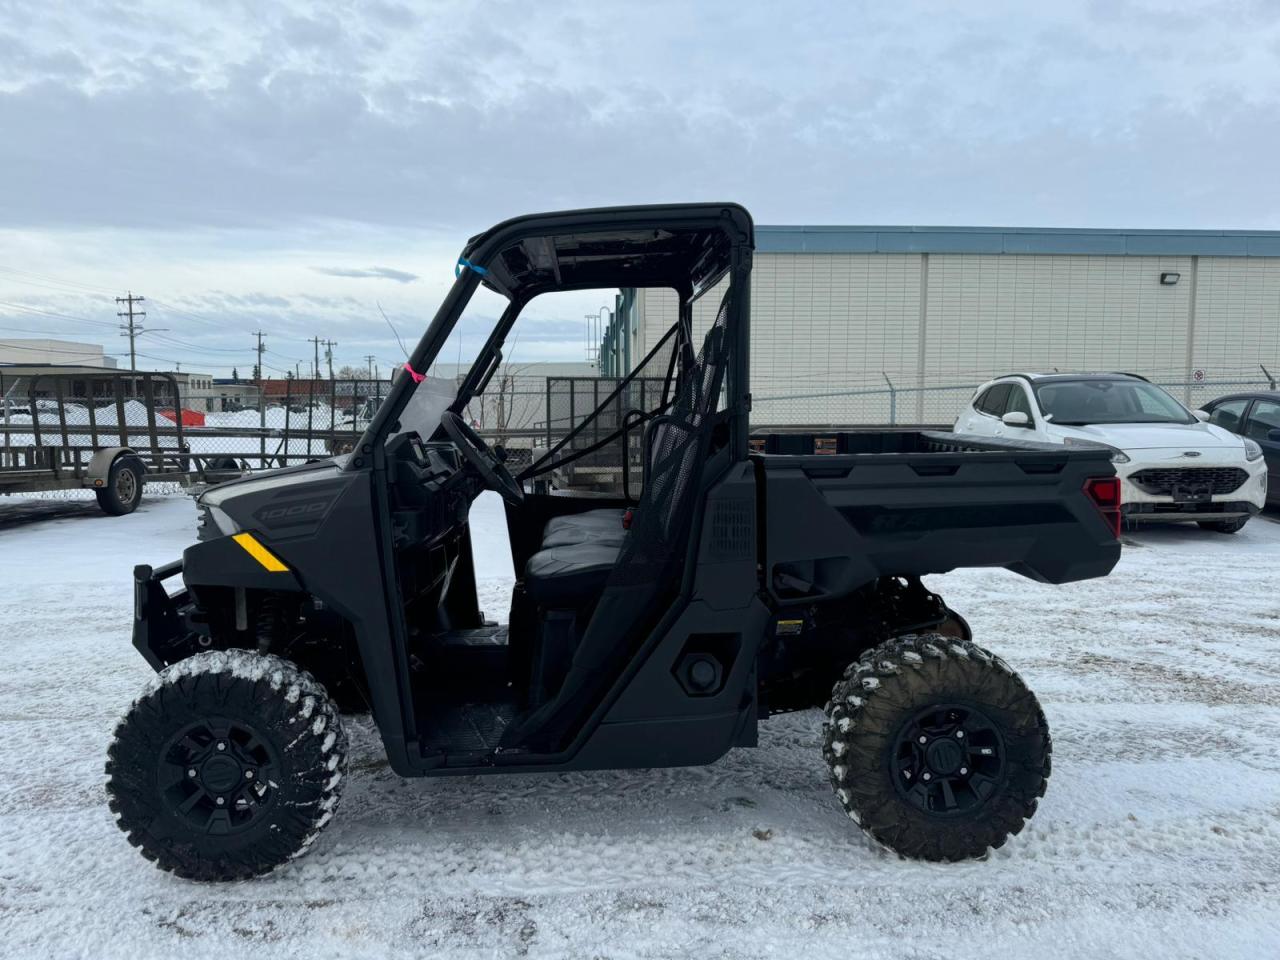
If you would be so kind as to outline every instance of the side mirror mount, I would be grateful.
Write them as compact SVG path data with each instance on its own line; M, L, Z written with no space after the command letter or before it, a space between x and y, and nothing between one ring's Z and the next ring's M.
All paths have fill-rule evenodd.
M1193 412L1195 417L1201 422L1209 422L1211 418L1211 414L1203 409L1198 409Z
M1270 429L1267 434L1267 438L1268 442L1276 443L1280 443L1280 429Z
M1017 411L1011 411L1002 415L1001 420L1006 426L1026 428L1031 426L1030 419L1025 412Z

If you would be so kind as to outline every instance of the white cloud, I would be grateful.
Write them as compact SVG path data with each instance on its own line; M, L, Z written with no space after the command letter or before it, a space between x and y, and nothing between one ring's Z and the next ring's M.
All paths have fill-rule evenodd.
M1213 227L1280 227L1280 193L1268 182L1280 147L1280 11L1271 3L1101 2L1079 5L896 3L805 4L741 3L414 4L374 3L77 4L61 7L0 1L0 180L3 184L1 265L113 288L128 284L205 304L220 325L247 331L263 318L229 297L267 296L289 301L269 307L281 340L330 322L390 354L394 343L374 310L306 305L302 296L366 298L362 277L317 274L317 255L349 273L381 268L422 278L403 305L420 317L431 313L465 237L511 214L564 206L718 198L744 201L761 222L814 222ZM36 292L0 278L0 299ZM109 248L86 246L86 237L111 238Z

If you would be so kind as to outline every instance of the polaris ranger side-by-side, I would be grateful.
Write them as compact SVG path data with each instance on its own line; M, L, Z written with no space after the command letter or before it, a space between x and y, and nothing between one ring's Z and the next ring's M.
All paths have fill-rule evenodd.
M227 879L260 875L304 850L333 813L346 763L341 711L371 710L393 770L407 777L710 764L732 747L756 745L758 721L778 711L825 704L824 755L839 804L871 836L904 855L942 861L980 856L1019 830L1043 794L1050 769L1050 735L1036 698L1005 663L973 643L968 625L919 579L963 566L999 566L1053 584L1108 574L1120 555L1118 486L1107 451L919 432L840 433L817 454L812 436L749 437L749 301L754 226L746 210L730 203L567 211L511 219L472 239L462 252L459 276L391 391L351 454L225 484L202 495L200 540L169 566L136 568L133 643L158 673L118 726L107 764L110 805L131 842L161 867L188 878ZM681 304L672 326L586 420L514 477L462 416L487 386L521 310L544 292L620 287L669 288ZM484 489L503 496L517 578L506 627L486 620L479 609L468 510ZM509 302L461 386L423 376L481 283ZM614 498L555 489L556 472L574 459L615 453L622 493ZM700 324L694 302L707 293L719 300L713 321Z

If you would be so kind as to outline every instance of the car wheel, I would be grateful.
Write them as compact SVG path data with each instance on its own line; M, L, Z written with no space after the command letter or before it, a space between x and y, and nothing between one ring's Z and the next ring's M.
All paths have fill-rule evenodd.
M1246 525L1250 518L1249 516L1244 516L1220 521L1201 521L1197 523L1201 529L1226 534L1233 534L1238 532Z

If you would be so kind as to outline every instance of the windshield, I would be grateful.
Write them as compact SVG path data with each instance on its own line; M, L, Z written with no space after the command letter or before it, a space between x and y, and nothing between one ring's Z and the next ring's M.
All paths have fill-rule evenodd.
M1195 419L1185 408L1162 389L1145 381L1082 379L1039 383L1035 389L1045 419L1057 425L1079 425L1125 423L1194 423Z
M400 433L415 432L424 440L429 440L439 425L442 413L446 410L457 394L457 383L453 377L428 376L416 385L399 418L399 429L390 435L388 439Z

